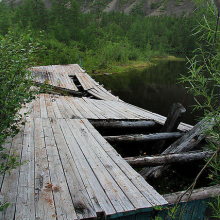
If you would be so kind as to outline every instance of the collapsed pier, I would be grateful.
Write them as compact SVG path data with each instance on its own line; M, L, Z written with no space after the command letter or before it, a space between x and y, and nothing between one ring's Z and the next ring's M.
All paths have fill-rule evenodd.
M56 94L41 93L32 102L25 105L19 113L25 123L20 125L22 131L12 139L7 141L4 147L9 150L10 155L19 155L21 166L0 178L1 201L11 203L9 207L0 214L0 219L132 219L150 219L154 206L166 206L168 201L146 182L144 178L132 168L98 131L95 124L109 121L119 123L124 122L128 126L130 119L140 124L146 122L150 125L164 125L167 118L124 102L96 82L77 64L59 65L36 67L30 69L37 85L45 84L51 88L56 90ZM178 126L178 132L189 132L193 127L180 122Z

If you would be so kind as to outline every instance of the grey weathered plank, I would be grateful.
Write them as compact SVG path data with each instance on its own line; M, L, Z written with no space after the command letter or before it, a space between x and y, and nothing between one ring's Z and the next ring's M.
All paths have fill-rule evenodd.
M83 121L70 121L71 125L74 126L78 126L76 127L82 130L83 130L83 134L85 142L84 141L85 146L90 144L92 146L90 152L95 155L95 158L99 159L102 164L103 165L98 166L103 168L101 169L106 169L113 179L118 185L133 205L135 209L137 209L151 207L151 205L135 186L133 184L130 180L123 172L118 165L112 159L103 149L100 145L90 133L89 131L85 132L87 130L85 126L82 122Z
M77 109L76 104L77 103L74 103L75 98L73 97L71 97L65 96L65 98L67 102L72 110L74 114L74 118L83 118L83 116L79 110Z
M23 145L21 162L24 163L20 168L20 173L19 178L18 189L16 207L15 219L34 219L35 217L35 208L34 204L35 196L35 186L34 169L35 165L34 156L34 123L33 118L26 118L26 121L24 130Z
M106 215L111 215L116 213L116 211L101 185L88 163L88 162L85 157L78 145L78 144L75 139L71 130L66 122L66 120L60 119L58 121L66 141L68 147L72 157L73 157L80 174L83 180L84 184L91 199L95 208L96 212L101 212L101 211L105 212ZM123 211L123 209L121 209L117 211Z
M41 114L41 118L47 118L48 117L47 112L45 101L44 94L40 94L40 106Z
M57 99L56 97L56 102L60 112L61 112L62 116L62 118L71 118L73 114L71 111L71 110L68 105L65 104L65 101L63 105L63 102L62 102L60 97L58 97Z
M92 149L94 147L91 142L88 146L88 142L86 140L86 134L83 129L76 126L77 119L74 120L67 120L68 125L70 126L74 136L79 145L81 150L85 156L85 157L100 183L105 190L105 191L112 203L117 212L123 212L130 211L134 210L134 207L115 181L112 177L107 171L97 156ZM101 158L104 159L106 158Z
M77 217L81 219L85 218L89 218L96 217L96 211L98 212L102 211L99 205L97 209L97 206L96 202L93 198L94 198L94 194L92 199L91 199L90 198L88 194L87 189L83 182L83 179L81 178L81 174L77 168L75 160L75 156L73 157L70 152L59 125L56 120L52 120L51 125L53 130L55 141L56 141L59 152L60 157L64 172L67 182L72 199L74 207L76 211ZM93 205L91 200L95 203Z
M91 118L92 117L91 114L89 114L88 110L85 109L84 106L82 106L79 100L79 98L74 98L71 100L74 104L74 105L81 114L82 114L83 118Z
M119 165L121 169L133 183L139 190L148 200L152 205L152 206L159 205L163 205L168 203L162 198L162 196L158 193L157 193L155 189L146 182L143 177L139 174L133 169L131 167L126 161L122 159L120 155L116 152L114 148L111 147L108 143L98 132L87 120L83 119L83 123L84 123L88 130L95 138L103 148L110 157Z
M52 187L55 204L57 216L58 219L77 219L77 216L73 205L72 200L66 180L63 169L60 159L53 133L50 123L49 119L44 119L42 120L43 124L43 128L44 132L46 149L48 158L49 165L49 169L51 182L46 186L44 186L50 190Z
M10 206L2 212L0 212L0 219L2 219L9 220L14 219L16 202L18 185L19 181L19 177L20 167L16 168L18 169L11 169L10 174L7 172L5 173L2 186L1 189L1 202L9 202ZM15 154L20 158L21 156L23 144L23 132L21 132L18 134L13 138L10 153L10 155L15 155ZM19 162L20 164L20 159Z
M56 216L55 207L53 198L52 189L50 188L46 188L51 181L50 177L48 160L47 157L47 153L45 143L44 134L43 130L42 119L36 117L35 122L34 140L35 146L35 202L36 218L42 220L51 219Z
M90 106L81 98L77 98L79 99L74 99L76 100L78 105L82 107L80 108L82 108L86 111L88 116L85 118L98 119L97 115L94 113L92 112Z
M2 152L9 154L10 154L10 150L12 145L12 139L13 138L9 137L4 141L6 142L2 145L2 149L3 148L5 149L1 152L4 153ZM2 157L0 157L0 164L3 164L5 166L7 164L8 160L8 158L5 158L5 159ZM2 186L2 185L4 177L4 174L0 174L0 191Z
M33 112L35 113L33 114L35 118L40 118L41 117L40 106L40 98L38 95L35 99Z
M102 113L100 109L95 106L92 102L90 98L83 97L82 99L87 103L89 108L98 118L99 119L106 119L106 117L102 115Z
M55 118L56 117L54 111L53 106L52 108L52 103L50 97L50 95L49 94L45 94L45 101L47 109L47 113L49 118Z
M64 118L58 106L58 105L56 100L60 97L51 97L50 100L52 107L54 111L54 113L57 119L58 118Z

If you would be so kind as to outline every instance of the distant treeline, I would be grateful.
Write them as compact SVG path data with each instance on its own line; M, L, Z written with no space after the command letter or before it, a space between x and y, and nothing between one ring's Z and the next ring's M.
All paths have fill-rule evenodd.
M122 63L132 60L146 60L154 56L164 56L167 54L190 54L196 47L195 38L192 34L192 30L197 24L196 15L185 17L168 16L152 17L145 17L136 13L129 15L114 12L108 13L102 13L102 8L96 5L89 13L81 13L78 3L74 0L54 0L50 9L47 8L42 0L24 0L20 6L14 7L12 1L8 6L3 0L0 4L0 35L5 35L11 28L16 30L18 34L31 29L35 36L39 37L41 31L43 31L42 43L45 47L39 54L37 62L42 65L57 64L78 63L80 54L86 68L106 68L109 64Z

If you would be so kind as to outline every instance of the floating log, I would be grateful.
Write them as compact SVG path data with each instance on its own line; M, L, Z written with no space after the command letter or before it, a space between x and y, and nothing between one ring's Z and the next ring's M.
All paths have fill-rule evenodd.
M202 200L207 199L211 197L215 197L219 195L220 193L220 185L214 185L216 186L205 187L198 189L193 190L191 197L190 196L189 201L198 200ZM173 204L177 202L180 197L181 196L187 191L179 191L181 192L170 193L172 194L167 194L163 195L164 199L170 204ZM188 199L190 192L187 192L182 198L180 201L181 202L186 202Z
M198 144L206 135L205 131L206 131L207 128L211 128L213 125L213 121L211 122L209 122L205 119L198 123L188 132L167 148L162 154L178 153L185 152L189 151L190 150ZM158 178L162 173L164 171L169 168L169 165L164 165L166 166L159 166L152 168L145 168L141 170L140 174L145 178L154 177L154 178Z
M141 134L135 135L133 134L129 135L111 136L104 136L105 139L110 142L141 142L152 141L168 139L179 138L184 135L183 134L182 132L171 132L169 133L158 133L145 135Z
M160 132L172 132L176 131L179 125L183 115L186 111L182 104L178 103L174 103L171 107L170 112L169 110L168 116L164 125L161 129ZM166 142L165 140L161 140L156 143L155 144L154 149L153 147L153 152L154 154L161 153L162 150Z
M156 122L152 121L143 120L139 121L113 121L97 120L99 121L94 120L90 120L90 122L93 126L97 127L110 128L148 128L157 127L158 125Z
M140 157L130 157L124 158L132 167L136 168L140 168L148 166L154 166L170 164L177 163L185 163L199 160L203 160L212 156L213 155L213 151L209 151L211 150L207 151L197 151L184 153L178 154L171 154L154 156Z

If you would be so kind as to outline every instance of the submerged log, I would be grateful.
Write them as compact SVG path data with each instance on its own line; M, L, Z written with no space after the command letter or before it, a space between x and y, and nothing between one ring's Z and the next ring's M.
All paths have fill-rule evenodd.
M164 125L160 131L161 132L172 132L176 131L179 125L183 115L186 111L182 104L178 103L174 103L171 108L168 114L168 116ZM161 140L156 143L155 144L153 151L154 154L161 153L162 150L166 142L165 140Z
M162 154L178 153L185 152L186 152L192 149L206 136L206 133L205 132L207 128L211 128L213 125L213 120L212 122L208 122L208 121L204 119L198 123L188 132L167 148ZM152 168L145 168L141 170L140 174L145 178L147 178L152 177L157 178L161 175L163 171L167 170L169 167L169 165L165 165L163 166L159 166Z
M171 132L169 133L158 133L145 135L141 134L137 135L132 135L134 134L129 135L111 136L104 136L105 139L110 142L141 142L152 141L168 139L179 138L184 135L183 134L182 132Z
M90 120L90 123L95 127L112 128L149 128L156 127L159 125L156 122L152 121L143 120L139 121L112 121Z
M220 185L214 185L216 186L205 187L198 189L193 190L191 197L190 196L189 201L197 200L201 200L213 197L217 197L220 193ZM177 202L178 200L186 191L183 191L179 192L168 194L163 195L164 199L170 204L173 204ZM186 202L188 199L190 192L187 192L182 198L180 201L181 202Z
M162 165L177 163L186 163L199 160L203 160L212 156L213 155L213 151L209 151L211 150L207 151L197 151L184 153L178 154L171 154L154 156L140 157L130 157L124 158L132 167L136 168L140 168L148 166L148 167Z

